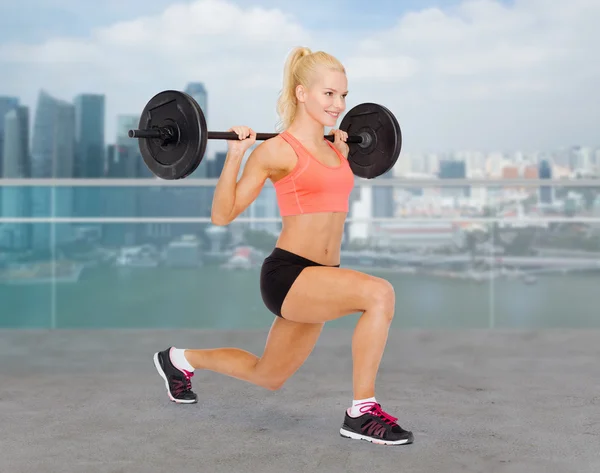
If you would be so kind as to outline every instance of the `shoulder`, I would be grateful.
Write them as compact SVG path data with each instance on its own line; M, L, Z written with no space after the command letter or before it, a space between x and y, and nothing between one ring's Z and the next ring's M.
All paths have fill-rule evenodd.
M285 167L286 155L289 154L290 149L286 142L282 138L278 136L264 141L255 148L249 158L257 162L265 169L271 171L275 171L279 170L283 167Z

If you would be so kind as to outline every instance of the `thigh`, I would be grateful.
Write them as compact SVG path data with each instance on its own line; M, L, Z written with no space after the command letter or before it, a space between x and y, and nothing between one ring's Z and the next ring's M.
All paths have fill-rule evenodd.
M291 321L276 317L268 335L265 348L257 367L257 374L269 380L275 379L283 382L295 373L311 353L322 331L324 323L303 323Z
M376 298L385 299L393 299L394 290L390 283L384 279L349 269L317 266L305 268L296 279L289 291L283 303L281 311L284 318L291 321L310 323L321 323L336 319L343 316L367 310Z

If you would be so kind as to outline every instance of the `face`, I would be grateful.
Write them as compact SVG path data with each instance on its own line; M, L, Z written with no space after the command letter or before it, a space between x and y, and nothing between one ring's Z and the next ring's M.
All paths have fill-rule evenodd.
M338 119L346 109L347 83L347 79L344 73L323 67L316 72L308 90L301 86L298 86L297 93L298 101L304 103L306 111L314 120L327 127L334 127Z

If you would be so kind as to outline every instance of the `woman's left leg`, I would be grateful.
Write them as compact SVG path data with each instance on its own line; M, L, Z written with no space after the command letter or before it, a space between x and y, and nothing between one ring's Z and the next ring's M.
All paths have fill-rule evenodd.
M216 372L255 384L270 390L278 390L300 367L311 353L322 331L324 323L305 323L290 321L276 316L269 333L263 355L259 357L247 351L237 348L195 349L186 349L184 353L186 358L192 367Z

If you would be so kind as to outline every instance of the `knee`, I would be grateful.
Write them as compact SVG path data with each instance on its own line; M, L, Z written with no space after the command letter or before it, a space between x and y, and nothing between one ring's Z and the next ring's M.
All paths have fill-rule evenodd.
M393 319L395 308L395 291L393 285L385 279L377 278L374 282L371 292L372 309L388 317L390 321Z
M281 389L284 385L285 384L285 380L268 380L264 382L263 381L262 385L264 388L270 391L277 391Z
M281 389L286 382L287 378L274 374L266 374L264 373L261 375L257 373L258 376L254 377L253 383L261 387L270 391L277 391Z

